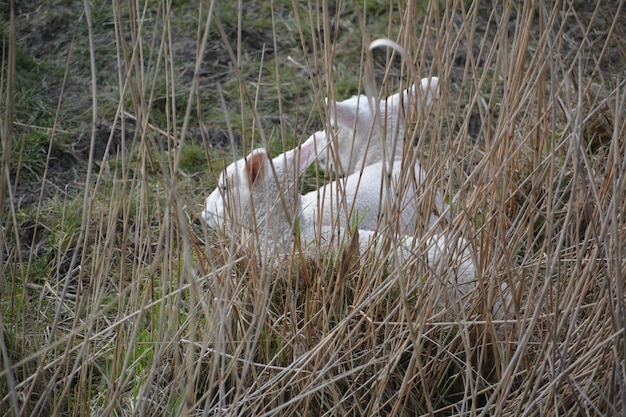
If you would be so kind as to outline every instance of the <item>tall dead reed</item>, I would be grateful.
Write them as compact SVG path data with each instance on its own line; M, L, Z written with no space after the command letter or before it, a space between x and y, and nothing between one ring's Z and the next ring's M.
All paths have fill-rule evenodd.
M217 1L199 2L191 77L182 77L178 60L177 2L113 2L109 30L114 32L118 98L112 123L133 140L107 159L91 163L81 201L67 195L37 204L35 230L26 243L15 194L8 192L2 221L3 265L2 270L0 408L6 415L390 415L622 415L626 405L624 203L626 168L624 2L503 2L488 8L480 2L284 3L230 7ZM238 125L244 154L257 145L286 150L325 123L324 97L342 98L365 91L367 40L387 36L409 51L410 63L390 51L372 51L371 62L378 95L384 97L427 75L439 76L441 95L429 113L410 117L407 158L418 158L428 174L428 188L441 190L451 208L447 231L465 237L474 249L478 284L457 310L440 305L445 286L417 249L413 262L399 263L392 249L360 257L347 245L334 252L313 248L263 252L262 242L247 242L202 228L195 214L215 179L198 179L184 169L193 124L209 124L218 113L232 143ZM2 68L4 190L20 182L7 171L15 71L10 59ZM203 136L200 159L216 176L222 166ZM505 317L495 318L491 308L502 299L502 283L512 292ZM98 114L98 63L92 58L95 122ZM272 42L254 50L254 35L270 32ZM326 180L311 169L305 185L310 188ZM95 54L97 35L89 31L90 51ZM284 36L294 37L297 47L284 48ZM92 17L88 1L83 12Z

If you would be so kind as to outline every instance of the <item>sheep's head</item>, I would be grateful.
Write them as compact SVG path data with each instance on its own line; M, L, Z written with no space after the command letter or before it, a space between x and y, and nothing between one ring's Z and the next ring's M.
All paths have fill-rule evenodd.
M250 200L255 187L261 179L265 177L269 158L265 149L256 149L250 155L231 164L219 176L217 188L205 199L205 208L201 215L210 228L218 228L223 226L226 220L235 221L241 217L242 209L250 205Z
M259 228L263 231L268 231L277 227L291 227L295 216L298 212L299 196L296 186L299 175L314 161L317 154L315 144L324 142L324 132L317 132L298 147L271 159L266 149L256 149L246 157L231 164L220 175L217 188L206 198L204 211L200 214L210 228L220 228L230 225L246 228Z

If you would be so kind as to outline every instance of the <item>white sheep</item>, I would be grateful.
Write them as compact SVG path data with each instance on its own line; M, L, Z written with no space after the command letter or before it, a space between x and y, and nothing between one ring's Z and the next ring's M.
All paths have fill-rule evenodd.
M401 262L406 263L425 253L428 264L444 281L447 295L458 303L475 285L475 271L472 253L464 239L436 233L432 227L421 236L403 234L391 229L388 222L379 223L378 219L385 207L398 206L403 196L394 192L385 194L384 177L395 179L401 175L400 165L391 167L391 174L378 164L367 166L360 172L327 184L316 190L302 196L298 194L298 176L316 159L318 146L325 141L325 132L317 132L298 147L271 159L264 149L256 149L248 156L231 164L220 176L217 188L206 200L202 217L211 228L223 228L235 238L245 241L252 235L256 235L258 242L271 250L290 248L296 235L300 236L304 247L316 242L322 244L326 242L344 243L353 230L359 234L359 252L379 250L385 233L391 233L394 243L391 249L396 251ZM413 221L417 216L409 204L401 215ZM419 181L423 173L416 164L414 181ZM353 214L348 216L345 209L352 206ZM390 199L388 206L380 203L386 198Z
M218 180L218 187L207 197L202 217L210 227L217 227L224 224L258 234L268 241L281 244L290 243L296 221L312 238L313 230L324 228L349 228L372 232L388 226L397 236L413 236L421 230L428 230L435 227L440 217L432 211L425 222L417 209L421 206L428 206L428 202L421 202L420 198L426 194L422 187L426 175L417 162L410 170L402 166L402 161L394 161L391 166L386 166L382 161L366 167L362 171L334 181L304 195L298 195L297 177L314 161L326 139L325 132L316 132L300 146L271 159L265 149L257 149L245 158L237 161L226 168ZM433 197L437 209L443 209L445 205L437 192ZM388 217L383 216L389 210Z

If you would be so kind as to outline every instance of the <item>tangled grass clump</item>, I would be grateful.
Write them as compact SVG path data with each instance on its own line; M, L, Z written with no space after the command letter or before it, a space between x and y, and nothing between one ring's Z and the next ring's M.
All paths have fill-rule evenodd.
M183 415L187 416L274 415L624 415L626 407L625 203L626 71L622 2L501 2L488 10L481 2L395 2L390 5L276 2L242 7L218 2L116 2L40 15L64 2L51 0L50 5L4 5L0 122L2 138L0 321L0 409L2 415ZM474 249L478 286L465 297L463 311L446 308L440 301L447 287L422 255L402 264L391 249L359 255L349 243L334 253L312 247L262 253L254 236L247 242L206 229L196 216L223 166L260 145L279 153L326 125L325 99L365 92L361 81L370 63L381 98L431 74L440 78L440 97L428 115L408 115L407 136L434 190L439 188L452 209L447 229L464 237ZM368 65L362 45L377 37L391 38L409 52L412 62L379 50ZM68 30L50 46L32 42L34 26L52 19ZM512 292L504 317L493 317L492 307L502 299L502 283ZM50 65L62 76L37 89L29 88ZM305 188L319 187L327 179L314 168L308 170ZM26 145L33 139L48 154L30 158ZM47 114L38 127L28 114ZM39 58L24 66L23 51ZM79 141L81 155L68 155ZM63 163L53 163L62 150Z

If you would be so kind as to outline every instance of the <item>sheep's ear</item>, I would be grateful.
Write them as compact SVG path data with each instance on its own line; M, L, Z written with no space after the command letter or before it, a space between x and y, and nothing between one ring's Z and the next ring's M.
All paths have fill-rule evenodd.
M340 102L336 104L336 112L334 115L331 109L331 115L337 118L334 121L338 127L343 127L349 130L353 130L356 125L362 124L368 126L371 120L371 113L366 109L366 106L357 107L355 102ZM334 120L332 116L330 120Z
M301 173L307 169L313 162L326 143L326 133L323 131L318 131L312 135L293 152L297 152L298 158L298 171Z
M331 124L335 124L335 107L337 103L336 101L333 101L326 97L325 96L324 101L325 107L329 115L330 121Z
M341 126L350 126L354 124L355 118L354 109L340 102L339 103L335 103L334 108L330 108L331 119L336 125Z
M422 109L422 105L429 106L433 100L438 96L438 77L433 77L431 78L424 78L421 80L419 85L415 85L403 91L403 104L405 111L409 111L412 108Z
M251 188L258 180L262 179L265 174L266 168L266 160L268 157L264 150L257 150L252 153L246 158L245 163L245 169L248 181Z
M438 77L434 77L430 78L425 78L421 80L421 85L422 95L426 96L425 102L426 106L430 105L433 99L437 97L439 91L438 86Z

